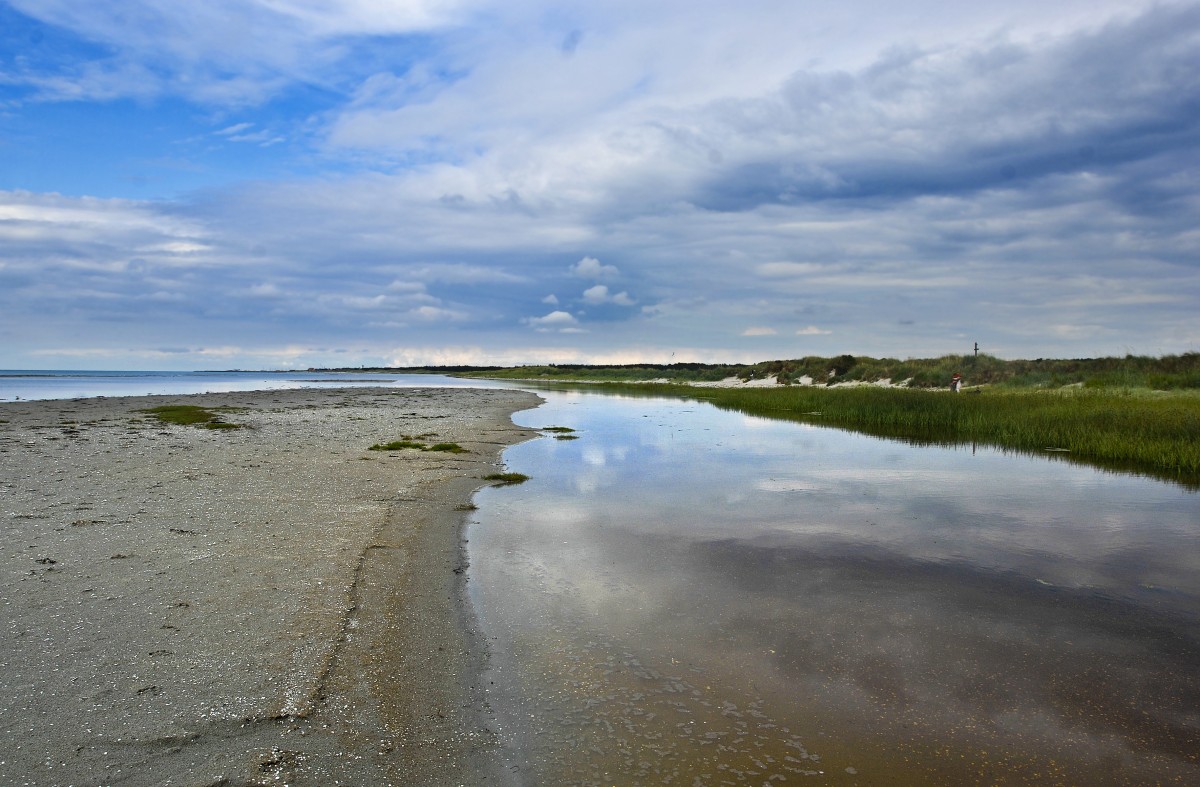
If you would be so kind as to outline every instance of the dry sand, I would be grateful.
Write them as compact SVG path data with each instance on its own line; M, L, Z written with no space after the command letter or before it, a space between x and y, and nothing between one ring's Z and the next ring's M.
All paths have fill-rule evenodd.
M479 681L487 655L466 602L462 535L465 508L484 474L497 471L500 449L532 434L511 424L511 412L538 404L535 394L503 390L370 388L0 403L0 599L6 628L0 648L0 783L7 785L179 784L184 785L484 784L497 782L496 745ZM172 402L236 408L221 417L249 428L218 431L162 424L139 409ZM470 453L366 450L404 435L425 435L424 443L457 442Z

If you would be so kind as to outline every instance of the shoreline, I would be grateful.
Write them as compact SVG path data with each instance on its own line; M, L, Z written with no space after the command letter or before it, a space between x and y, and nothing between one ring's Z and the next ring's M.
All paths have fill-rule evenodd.
M0 765L0 782L36 784L441 784L488 783L500 777L480 681L487 657L466 593L463 534L470 497L499 465L502 448L537 434L512 424L511 414L540 404L537 395L516 390L457 388L356 388L0 402L0 522L0 600L9 623L0 657L4 685L0 705L9 750ZM168 403L216 407L223 420L247 428L216 430L162 424L140 410ZM461 445L468 453L366 450L409 434Z

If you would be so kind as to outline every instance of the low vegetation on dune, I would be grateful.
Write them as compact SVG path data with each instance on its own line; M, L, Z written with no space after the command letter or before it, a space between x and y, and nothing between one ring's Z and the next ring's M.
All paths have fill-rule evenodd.
M811 356L796 359L767 361L754 364L713 364L691 363L616 365L585 365L565 364L456 372L462 376L538 380L581 380L601 382L654 381L688 383L714 382L734 378L746 381L775 379L781 385L801 384L828 385L889 381L894 385L915 388L947 388L954 373L964 376L964 385L1000 385L1017 388L1050 388L1074 385L1097 388L1133 387L1163 390L1200 389L1200 352L1158 357L1128 355L1122 358L1003 360L986 354L950 355L929 359L900 359L845 355L831 357Z

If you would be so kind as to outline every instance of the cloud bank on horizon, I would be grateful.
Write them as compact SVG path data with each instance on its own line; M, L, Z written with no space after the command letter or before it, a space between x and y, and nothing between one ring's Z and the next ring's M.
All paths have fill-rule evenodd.
M225 368L547 362L732 361L848 353L910 357L983 350L1007 358L1181 353L1200 347L1200 3L1117 0L967 4L928 0L791 3L772 0L567 4L533 0L213 0L202 4L157 0L0 0L0 368Z

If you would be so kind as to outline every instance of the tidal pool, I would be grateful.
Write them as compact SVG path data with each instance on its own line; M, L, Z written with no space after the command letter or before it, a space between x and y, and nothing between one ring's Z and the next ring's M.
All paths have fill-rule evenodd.
M525 426L574 428L573 441L547 436L506 450L507 468L533 477L522 486L482 489L469 535L471 597L493 653L489 692L515 784L760 784L803 781L844 784L1195 784L1200 776L1200 495L1167 483L997 450L916 446L832 429L746 416L690 401L549 392L546 405L516 416Z

